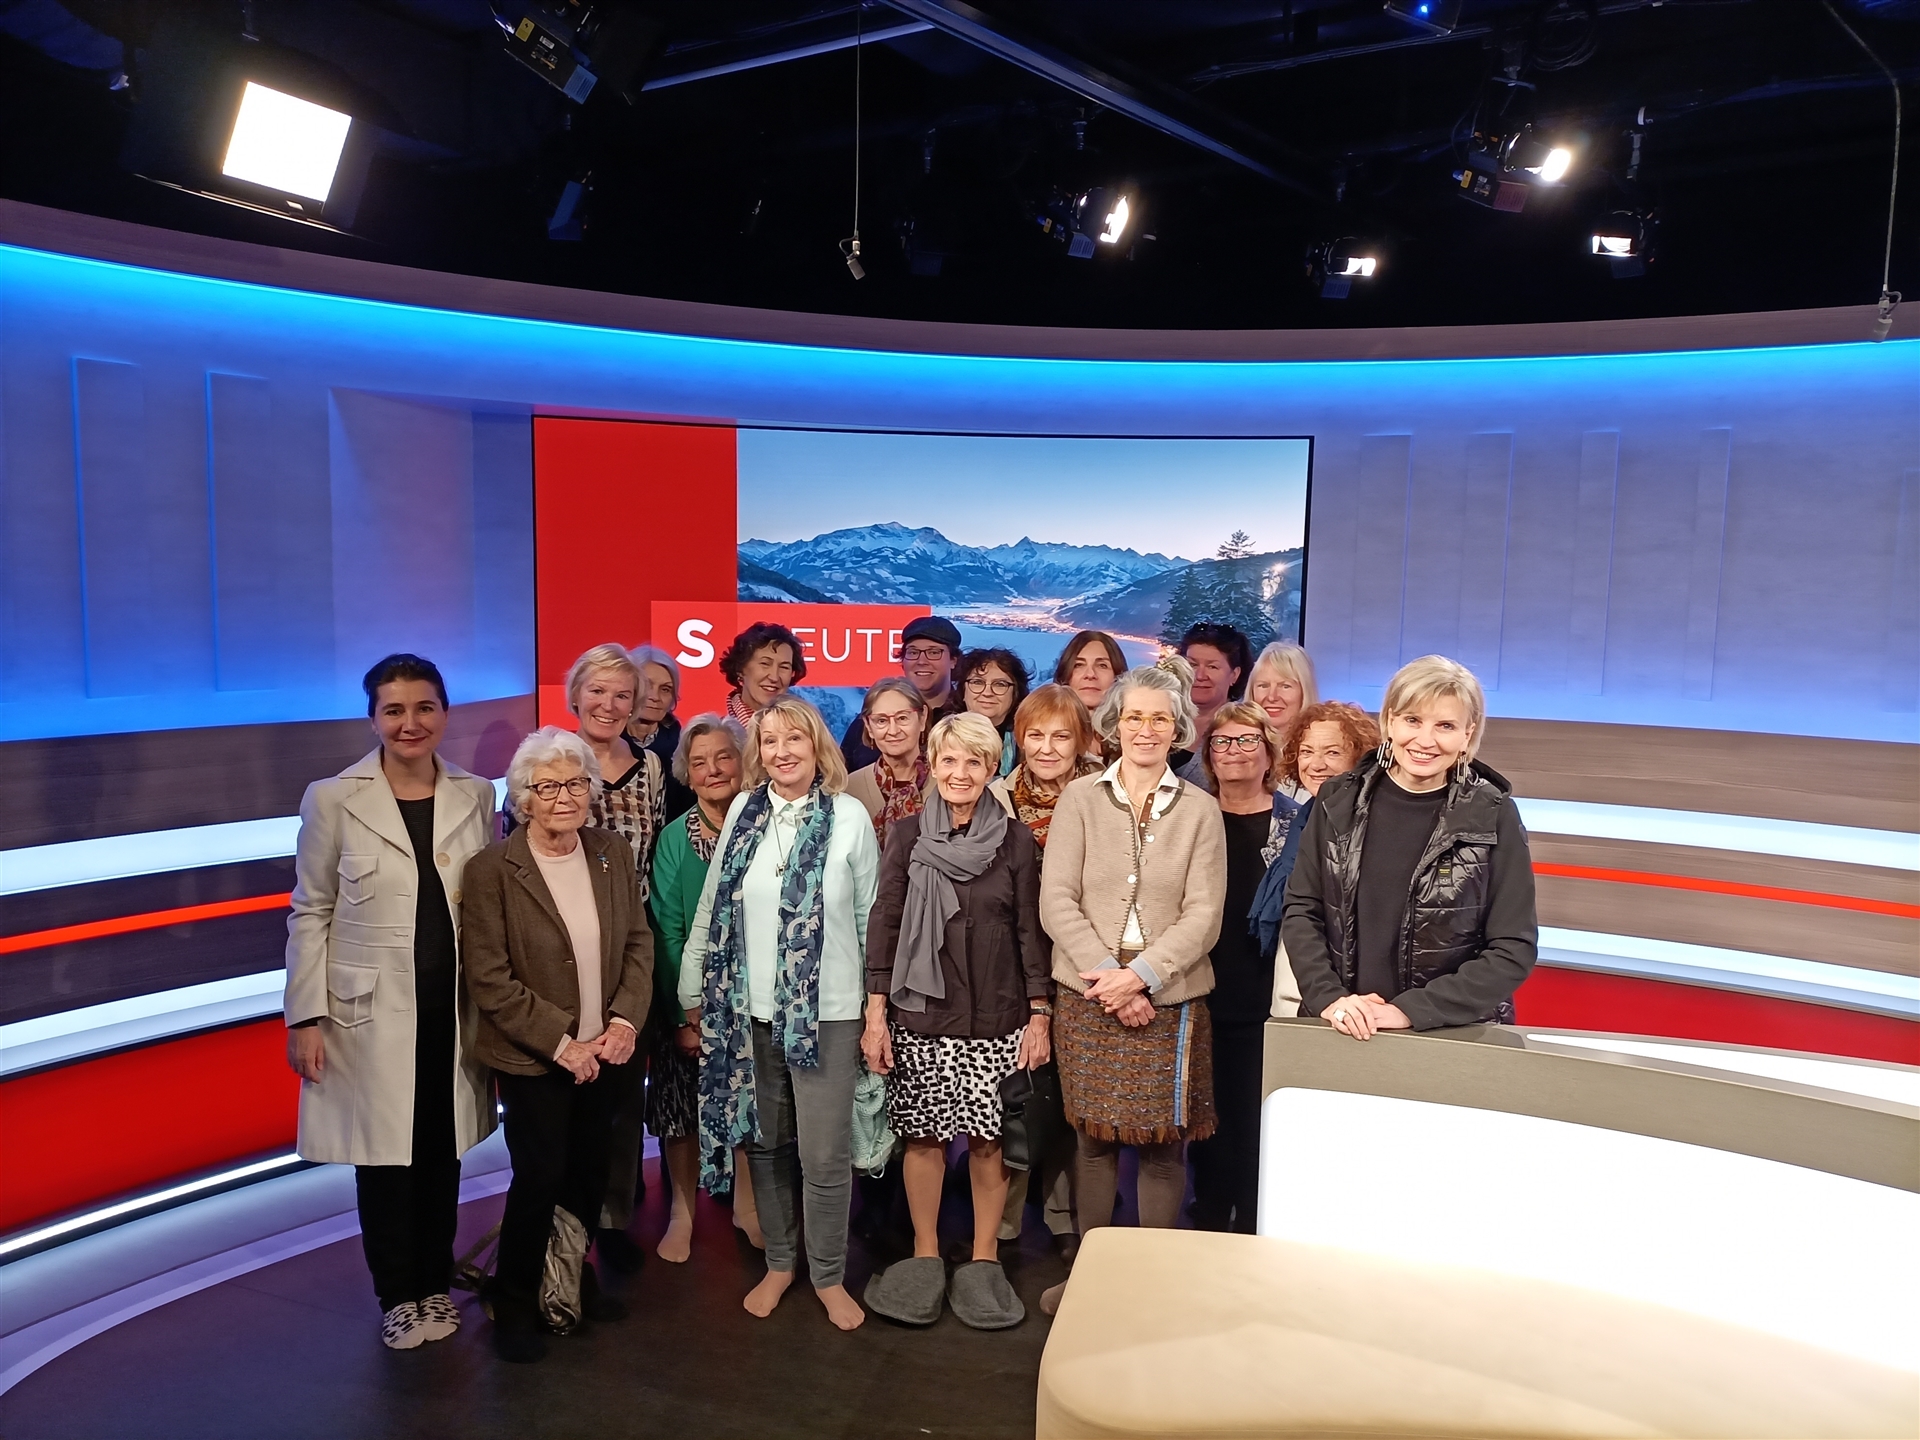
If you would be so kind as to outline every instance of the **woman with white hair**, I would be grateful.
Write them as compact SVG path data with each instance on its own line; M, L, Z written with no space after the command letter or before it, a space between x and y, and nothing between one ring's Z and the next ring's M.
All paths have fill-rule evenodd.
M673 763L676 776L696 798L695 806L664 830L654 857L651 905L658 940L656 975L657 1032L661 1038L649 1060L648 1126L661 1141L662 1160L672 1185L669 1223L656 1252L672 1264L690 1259L695 1193L700 1183L698 1129L700 1042L698 1027L680 1010L678 987L682 957L729 808L742 787L746 735L732 718L710 713L697 716L684 727ZM732 1178L733 1222L757 1248L764 1248L743 1149L736 1152Z
M711 1190L725 1188L737 1147L746 1146L766 1249L767 1273L742 1302L755 1317L770 1316L795 1276L803 1204L809 1278L835 1326L851 1331L866 1317L844 1284L852 1177L852 1108L860 1061L867 925L875 894L879 856L869 816L859 801L845 793L845 760L815 708L795 696L779 695L752 713L747 725L746 785L728 810L682 958L678 1000L701 1037L700 1137L702 1182ZM804 1177L804 1202L795 1194L795 1159Z
M1317 681L1311 658L1303 647L1287 641L1274 641L1266 646L1254 661L1246 690L1246 699L1260 707L1285 744L1304 709L1318 703ZM1282 778L1279 792L1296 801L1307 799L1307 792L1295 780Z
M1364 1041L1380 1030L1514 1022L1513 994L1531 972L1538 952L1534 881L1527 837L1506 779L1474 758L1485 729L1485 702L1479 682L1466 667L1437 654L1412 661L1393 676L1383 698L1379 722L1385 739L1356 768L1321 785L1302 837L1285 897L1281 934L1301 994L1301 1014L1318 1015L1343 1034Z
M1219 805L1204 789L1177 778L1167 763L1171 750L1196 744L1191 679L1184 661L1170 656L1155 667L1133 669L1113 686L1095 719L1100 734L1119 747L1119 758L1101 774L1069 783L1053 810L1041 889L1041 921L1054 942L1054 978L1062 990L1055 1034L1065 1112L1077 1135L1076 1192L1080 1233L1112 1223L1120 1145L1138 1151L1138 1212L1142 1226L1173 1227L1186 1191L1185 1144L1215 1131L1210 1026L1204 998L1214 987L1209 953L1219 932L1227 878L1224 828ZM1064 1284L1042 1295L1043 1312L1056 1310Z
M976 1329L999 1329L1020 1323L1026 1313L999 1263L998 1236L1009 1180L1001 1149L1001 1082L1015 1071L1048 1063L1052 988L1049 950L1038 919L1039 852L1031 833L988 793L1001 759L1001 737L987 716L971 713L940 719L928 739L935 790L919 813L897 820L888 833L868 947L868 1005L862 1047L869 1070L893 1077L887 1093L892 1128L907 1141L902 1173L914 1231L914 1253L870 1281L865 1297L872 1310L907 1324L932 1324L947 1299L959 1319ZM937 1232L948 1145L957 1135L966 1135L974 1216L971 1259L947 1278Z
M586 824L621 835L631 845L641 904L647 904L653 855L659 831L665 824L665 777L661 759L632 738L631 725L646 687L641 668L619 644L607 643L588 648L570 667L564 680L568 705L577 718L579 734L592 752L601 778L587 811ZM647 1066L644 1060L609 1073L608 1083L614 1092L609 1176L597 1235L600 1256L611 1268L624 1273L636 1270L644 1257L628 1231L635 1212L644 1142Z
M508 770L509 803L523 824L477 856L466 867L461 905L464 973L479 1012L478 1054L495 1072L513 1170L503 1216L492 1297L497 1354L514 1363L534 1362L546 1353L536 1308L557 1208L579 1225L583 1245L598 1223L607 1182L614 1091L603 1068L629 1065L652 995L653 942L635 873L633 849L620 834L584 825L600 779L594 755L580 736L550 725L523 739ZM593 1265L583 1262L579 1308L586 1320L611 1321L624 1317L625 1305L601 1292Z
M682 729L674 711L683 686L679 663L665 650L650 644L635 645L627 653L638 675L638 690L632 716L625 730L629 739L657 756L665 772L663 818L672 821L688 811L696 801L693 793L675 777L672 768Z

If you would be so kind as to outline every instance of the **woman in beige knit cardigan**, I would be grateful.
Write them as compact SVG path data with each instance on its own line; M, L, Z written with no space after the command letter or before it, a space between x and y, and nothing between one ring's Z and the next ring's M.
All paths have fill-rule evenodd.
M1202 1000L1214 984L1209 954L1220 928L1226 880L1225 831L1217 802L1201 788L1179 779L1167 765L1169 752L1195 744L1195 716L1184 662L1173 656L1155 667L1131 670L1100 705L1095 727L1120 755L1104 772L1069 783L1055 806L1041 882L1041 922L1052 939L1060 1009L1053 1028L1066 1113L1078 1133L1077 1202L1081 1234L1112 1222L1119 1146L1132 1145L1138 1152L1138 1207L1141 1226L1173 1227L1185 1193L1185 1142L1208 1137L1216 1128L1208 1012ZM1042 1311L1054 1313L1063 1285L1042 1294Z

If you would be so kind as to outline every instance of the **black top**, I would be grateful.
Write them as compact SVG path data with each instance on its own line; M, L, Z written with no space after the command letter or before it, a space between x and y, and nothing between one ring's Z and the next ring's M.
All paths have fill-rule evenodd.
M417 886L414 948L415 1002L417 1011L450 1011L455 1004L456 944L450 909L433 848L434 800L429 798L397 801L414 850L419 877Z
M1221 931L1211 953L1216 987L1207 998L1211 1018L1215 1024L1263 1023L1270 1012L1274 975L1274 958L1261 959L1259 942L1249 929L1250 909L1266 869L1263 854L1274 820L1270 807L1256 814L1223 813L1226 839L1227 881Z
M1414 872L1433 833L1449 790L1445 784L1427 792L1411 793L1385 775L1375 788L1360 855L1356 932L1359 994L1378 994L1391 1003L1398 992L1398 949Z

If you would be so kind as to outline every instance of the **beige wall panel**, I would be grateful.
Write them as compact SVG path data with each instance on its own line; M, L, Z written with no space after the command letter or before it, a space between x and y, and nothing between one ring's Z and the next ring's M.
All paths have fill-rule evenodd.
M1870 899L1920 907L1920 872L1906 871L1694 847L1656 845L1602 839L1534 834L1530 836L1531 853L1536 864L1560 864L1693 877Z

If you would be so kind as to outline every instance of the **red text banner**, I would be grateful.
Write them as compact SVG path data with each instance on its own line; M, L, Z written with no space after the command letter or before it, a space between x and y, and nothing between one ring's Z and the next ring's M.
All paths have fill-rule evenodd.
M900 674L901 633L911 620L932 613L927 606L654 600L650 626L655 643L672 654L682 668L682 695L676 710L682 721L704 712L721 710L730 687L720 671L720 661L733 638L751 624L768 621L788 627L800 642L807 673L800 683L807 687L865 687L886 676Z

